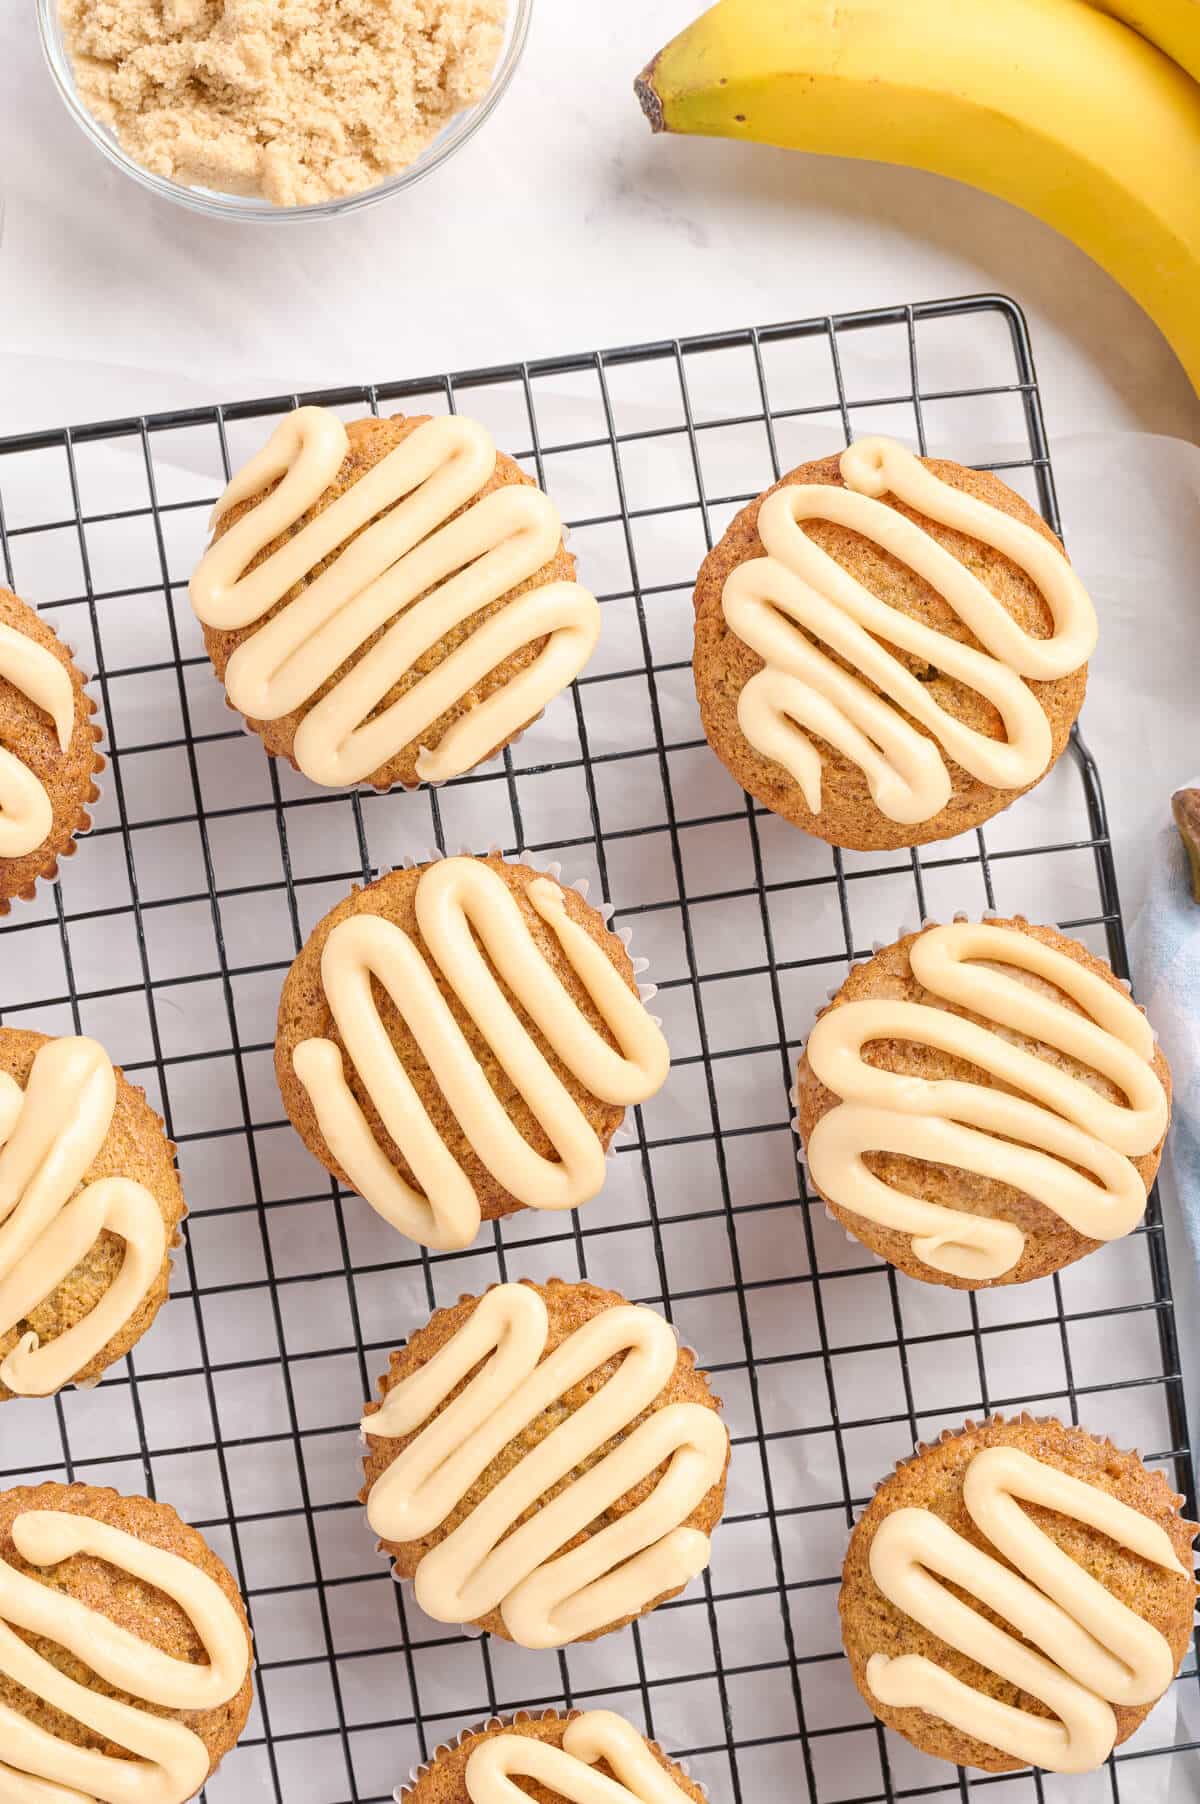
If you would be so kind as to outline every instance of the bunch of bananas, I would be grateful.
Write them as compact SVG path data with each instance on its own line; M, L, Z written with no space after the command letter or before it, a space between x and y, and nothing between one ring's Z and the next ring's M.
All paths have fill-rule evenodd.
M905 164L955 177L1023 206L1074 240L1122 284L1158 323L1200 393L1200 0L836 0L721 0L655 56L635 85L653 129L747 139L811 151Z

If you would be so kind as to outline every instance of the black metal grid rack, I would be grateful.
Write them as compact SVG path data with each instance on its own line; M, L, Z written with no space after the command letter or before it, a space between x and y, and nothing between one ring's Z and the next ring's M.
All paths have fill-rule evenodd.
M257 1713L206 1795L312 1804L381 1800L440 1740L497 1709L600 1701L628 1712L731 1804L783 1798L834 1804L959 1795L999 1783L1040 1800L1064 1787L1035 1775L997 1781L929 1761L875 1725L851 1686L836 1634L836 1577L848 1528L875 1480L916 1441L988 1408L1044 1407L1137 1443L1190 1495L1183 1401L1157 1203L1138 1234L1048 1282L973 1296L909 1283L850 1243L804 1192L788 1118L795 1050L828 986L905 918L996 908L1057 919L1127 969L1100 779L1082 740L1040 789L970 838L910 854L841 855L784 827L737 791L702 742L690 685L689 594L698 560L734 510L782 470L871 429L890 431L974 462L982 451L1059 526L1027 329L1014 303L988 295L305 396L344 411L462 407L484 419L560 502L585 579L604 601L602 650L577 686L495 765L436 792L324 795L269 762L223 710L186 603L185 584L223 477L298 396L47 431L0 441L0 547L11 586L41 605L93 672L111 764L94 832L54 886L0 927L4 1020L98 1035L165 1113L192 1210L168 1308L131 1358L96 1389L2 1412L0 1483L60 1473L164 1496L226 1554L249 1600L260 1658ZM420 1255L321 1174L285 1124L269 1068L277 986L309 926L350 885L430 844L519 847L596 880L650 963L675 1058L667 1091L638 1112L604 1194L575 1219L516 1216L464 1255ZM357 1418L389 1351L430 1308L493 1278L557 1273L608 1282L667 1311L715 1374L736 1443L729 1504L706 1579L631 1631L560 1655L533 1655L431 1625L377 1559L357 1502ZM1174 1743L1195 1750L1195 1663L1101 1779L1114 1800L1151 1795Z

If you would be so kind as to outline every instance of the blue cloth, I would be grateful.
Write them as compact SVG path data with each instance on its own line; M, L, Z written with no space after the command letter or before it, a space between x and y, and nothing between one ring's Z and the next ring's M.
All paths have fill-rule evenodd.
M1174 824L1162 831L1152 850L1148 892L1132 932L1135 994L1155 1028L1173 1073L1173 1115L1160 1177L1165 1226L1193 1450L1200 1432L1200 903L1192 898L1188 858Z

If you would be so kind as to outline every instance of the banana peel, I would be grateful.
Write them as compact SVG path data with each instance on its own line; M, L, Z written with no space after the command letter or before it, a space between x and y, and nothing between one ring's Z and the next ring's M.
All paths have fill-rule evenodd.
M1090 0L1091 4L1125 23L1155 45L1195 79L1200 80L1200 0Z
M969 183L1029 210L1072 239L1127 289L1161 328L1200 393L1200 84L1130 26L1078 0L745 0L720 0L655 56L634 85L653 130L715 136L918 167ZM1155 11L1156 0L1120 0L1129 10Z

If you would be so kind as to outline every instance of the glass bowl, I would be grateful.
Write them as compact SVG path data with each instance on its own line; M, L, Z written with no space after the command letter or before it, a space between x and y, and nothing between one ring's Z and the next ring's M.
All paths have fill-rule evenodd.
M63 40L57 0L37 0L37 15L43 48L55 86L76 124L109 161L148 191L209 217L267 223L326 217L357 211L405 189L432 173L474 135L495 109L509 85L525 47L534 0L509 0L503 43L488 91L481 100L449 121L409 166L365 191L315 204L283 208L267 200L185 185L147 170L126 152L113 132L90 113L76 91L70 58Z

